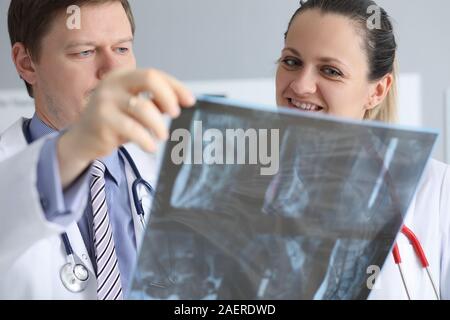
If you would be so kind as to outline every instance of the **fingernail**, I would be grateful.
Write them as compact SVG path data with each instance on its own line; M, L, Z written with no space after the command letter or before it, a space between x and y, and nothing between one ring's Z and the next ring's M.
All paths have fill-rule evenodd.
M193 95L191 95L189 99L190 100L189 102L190 106L192 106L196 104L196 97Z
M172 114L171 114L173 118L175 118L179 117L181 113L181 110L177 105L176 109L173 110Z

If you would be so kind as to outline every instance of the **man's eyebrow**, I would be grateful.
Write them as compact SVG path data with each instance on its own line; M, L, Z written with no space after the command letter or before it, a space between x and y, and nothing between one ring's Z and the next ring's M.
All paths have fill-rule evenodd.
M95 42L85 41L79 41L75 42L72 42L68 43L65 47L65 49L70 49L74 47L85 46L96 46L96 44Z
M88 46L97 47L98 45L98 43L91 41L75 41L67 44L65 47L66 50L76 47L84 46ZM115 45L128 42L133 42L135 38L131 37L127 37L127 38L120 39L114 42L114 46Z
M133 44L134 40L134 37L126 37L128 38L119 39L119 40L115 42L115 45L128 42L132 42Z

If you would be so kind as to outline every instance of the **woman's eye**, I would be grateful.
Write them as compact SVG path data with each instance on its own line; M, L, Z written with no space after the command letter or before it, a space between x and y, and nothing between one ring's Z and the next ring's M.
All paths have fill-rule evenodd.
M286 66L286 67L291 69L296 68L300 66L301 66L301 62L297 59L288 57L286 58L281 59L281 63Z
M327 67L322 69L322 72L328 76L338 78L336 77L341 77L344 75L340 71L334 68Z

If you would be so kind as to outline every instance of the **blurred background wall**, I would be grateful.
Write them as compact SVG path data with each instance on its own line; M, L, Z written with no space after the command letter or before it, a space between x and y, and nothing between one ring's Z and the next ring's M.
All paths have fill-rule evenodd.
M153 67L160 68L187 82L194 90L209 91L236 92L236 88L244 89L245 98L269 101L273 96L272 80L276 70L275 62L279 57L283 42L283 35L290 17L298 5L299 0L199 0L191 1L169 0L131 0L137 23L135 50L140 67ZM399 46L399 62L402 79L400 87L404 123L438 129L441 134L434 156L443 161L446 155L445 140L445 92L450 86L450 41L448 37L450 30L450 0L378 0L379 4L385 8L393 18ZM32 114L32 109L10 59L10 44L7 32L7 11L10 0L0 0L0 131L17 116Z

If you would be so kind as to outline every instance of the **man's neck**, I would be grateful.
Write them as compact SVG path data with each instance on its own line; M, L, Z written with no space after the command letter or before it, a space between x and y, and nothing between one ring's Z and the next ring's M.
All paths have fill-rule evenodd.
M36 114L39 119L46 125L50 128L55 131L61 131L56 127L58 126L54 125L50 118L48 117L42 112L37 108L36 109Z

